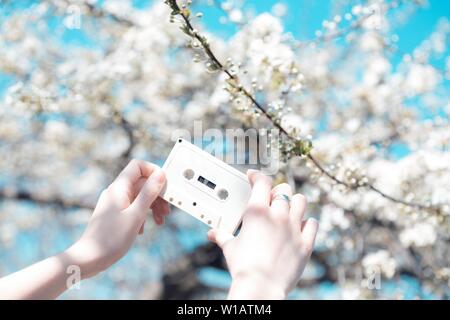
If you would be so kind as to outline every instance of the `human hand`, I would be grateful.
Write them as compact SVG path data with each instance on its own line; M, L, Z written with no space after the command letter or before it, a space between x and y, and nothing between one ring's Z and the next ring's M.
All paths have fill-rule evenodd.
M145 220L150 207L152 208L154 220L158 224L164 224L164 218L169 212L168 203L158 197L165 184L166 180L164 173L158 166L144 161L132 160L123 170L109 187L102 192L92 216L84 233L76 243L65 252L69 255L76 258L80 263L83 278L92 276L104 270L121 258L129 250L137 235L143 233Z
M222 248L232 279L232 284L229 295L229 299L266 299L271 298L284 299L297 283L308 261L312 251L319 223L314 219L303 220L306 204L305 197L299 194L292 196L291 187L287 184L280 184L271 190L272 179L258 171L249 170L247 174L252 187L252 191L247 208L243 215L243 222L240 232L237 237L217 229L209 230L208 237ZM292 200L290 204L278 196L285 194Z

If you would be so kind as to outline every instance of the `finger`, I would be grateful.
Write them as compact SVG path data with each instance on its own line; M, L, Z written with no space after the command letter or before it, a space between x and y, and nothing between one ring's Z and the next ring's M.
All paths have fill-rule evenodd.
M156 224L159 225L163 225L165 221L164 222L164 217L160 215L153 215L153 218Z
M147 177L141 177L133 184L135 185L130 185L129 190L128 197L128 201L127 206L134 201L137 196L145 183L147 181Z
M155 207L157 207L158 211L161 215L168 215L170 211L169 204L169 203L162 198L160 197L158 197L154 202L152 206L152 210Z
M141 160L136 159L132 159L124 169L120 172L115 181L126 180L132 182L130 183L134 183L141 177L149 177L158 166L149 162Z
M166 217L170 212L169 205L166 201L162 201L161 204L162 221L163 225L165 222Z
M248 206L261 207L268 207L270 203L271 193L270 195L271 189L272 179L266 175L265 175L259 171L253 170L248 170L247 173L252 189L249 201L248 202Z
M225 246L229 241L234 239L233 235L227 232L217 229L212 229L208 231L208 239L213 242L216 243L223 251Z
M303 219L306 209L306 203L307 205L306 199L303 195L299 194L295 194L292 198L291 203L290 215L289 215L291 222L292 225L294 229L294 233L296 233L301 230L300 227L302 223Z
M129 208L131 212L139 213L145 215L148 209L158 197L164 186L166 180L164 172L160 168L156 168L150 176L133 202Z
M163 211L164 216L167 216L170 212L170 206L168 202L161 198L162 205Z
M271 202L271 212L273 212L275 217L289 217L290 205L289 201L283 198L285 194L290 200L292 197L292 189L288 183L282 183L273 188L271 194L272 199Z
M303 225L302 232L302 237L305 251L308 255L311 254L312 250L313 249L316 236L318 229L318 222L317 220L313 218L309 218Z
M145 222L143 222L139 231L139 235L142 235L144 233L144 229L146 220L143 221Z
M135 182L133 189L134 193L134 197L132 198L131 202L134 201L134 200L139 193L142 188L147 180L148 177L142 177L138 179L137 182Z
M305 220L301 222L301 231L303 231L304 227L306 224L307 220Z
M151 174L158 166L145 161L133 159L129 163L122 171L112 183L109 188L113 193L115 198L120 202L121 206L127 207L134 199L137 194L142 186L141 178L148 178Z
M152 205L152 212L153 218L156 224L160 225L164 223L164 209L163 204L160 200L159 202L160 197L159 199L158 197Z

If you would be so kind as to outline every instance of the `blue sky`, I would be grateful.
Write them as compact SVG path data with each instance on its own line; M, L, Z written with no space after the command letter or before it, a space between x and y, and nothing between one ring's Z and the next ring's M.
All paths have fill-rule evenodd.
M323 20L332 18L337 13L341 14L344 12L336 12L337 4L344 2L343 0L255 0L251 1L243 1L245 9L248 9L256 13L269 12L275 4L280 2L284 4L289 8L288 13L283 20L285 30L291 32L297 39L304 40L314 38L314 34L316 30L321 29L321 25ZM429 5L416 11L403 25L395 26L393 32L399 36L398 46L402 52L410 52L425 39L434 29L439 19L444 17L450 20L450 1L446 0L428 0ZM224 13L218 8L205 5L206 0L195 0L193 9L205 13L202 22L208 30L224 37L231 37L237 29L231 24L220 24L219 19ZM75 30L71 30L63 33L63 41L86 46L91 46L95 47L95 43L90 43L88 38L79 31ZM154 2L163 0L132 0L133 4L137 7L144 9ZM20 8L28 7L32 4L38 2L33 0L27 0L13 3L15 7ZM354 4L361 2L356 0L347 0L351 5L346 6L349 8ZM59 18L54 21L49 21L50 24L55 23L59 23ZM100 5L104 0L97 0ZM0 18L5 12L0 11ZM2 86L2 81L0 77L0 89ZM450 53L447 49L447 55Z
M334 17L333 8L338 1L326 0L315 1L313 0L285 0L281 2L287 5L289 9L287 15L284 20L286 30L291 32L301 40L313 38L316 30L321 28L322 21ZM410 51L413 49L432 32L435 27L437 22L441 17L445 17L450 20L450 1L444 0L429 0L429 6L416 11L404 25L396 28L395 31L400 37L399 45L402 51ZM222 14L220 10L203 6L199 6L205 14L204 24L211 30L224 36L228 36L233 33L234 28L230 26L224 26L218 22L219 18ZM259 0L257 1L245 1L245 7L253 10L258 13L270 11L274 4L281 1L275 0ZM350 2L356 3L359 1L351 1Z
M362 1L356 0L280 0L255 0L251 1L243 1L244 9L248 9L256 14L271 11L274 5L281 2L288 7L288 14L282 19L286 31L290 32L299 40L314 39L316 30L322 29L322 22L327 19L331 19L337 14L343 14L342 9L350 11L352 6ZM428 5L415 11L404 23L394 26L391 32L399 36L399 53L391 57L393 65L401 61L403 53L410 53L424 40L432 33L441 17L450 20L450 0L428 0ZM237 30L236 26L232 24L223 24L218 21L224 14L218 7L206 5L206 0L194 0L193 11L205 13L202 22L207 30L225 38L231 37ZM96 45L78 30L66 30L63 34L63 41L94 47ZM153 3L160 0L132 0L133 4L137 7L144 9ZM433 63L439 68L443 69L445 58ZM350 3L344 7L337 4L344 2ZM97 0L100 5L104 0ZM60 24L58 20L53 22ZM450 54L448 49L446 55Z

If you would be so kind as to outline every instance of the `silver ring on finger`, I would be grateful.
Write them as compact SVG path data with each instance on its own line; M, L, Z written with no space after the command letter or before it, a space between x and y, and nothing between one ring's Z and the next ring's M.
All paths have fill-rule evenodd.
M291 200L289 196L285 194L277 194L273 197L272 202L278 200L283 200L287 202L289 206L291 201Z

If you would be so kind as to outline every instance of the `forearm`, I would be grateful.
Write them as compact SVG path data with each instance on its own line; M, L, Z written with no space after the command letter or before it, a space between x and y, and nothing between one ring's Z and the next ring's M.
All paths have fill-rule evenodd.
M243 276L235 277L232 282L228 296L228 300L281 300L286 298L286 294L284 290L280 289L276 284L264 277L255 274L250 276Z
M89 264L83 263L74 252L70 249L66 251L36 263L24 269L7 276L0 279L0 299L52 299L56 298L75 283L71 280L77 278L76 274L79 270L80 279L85 278L91 273Z

